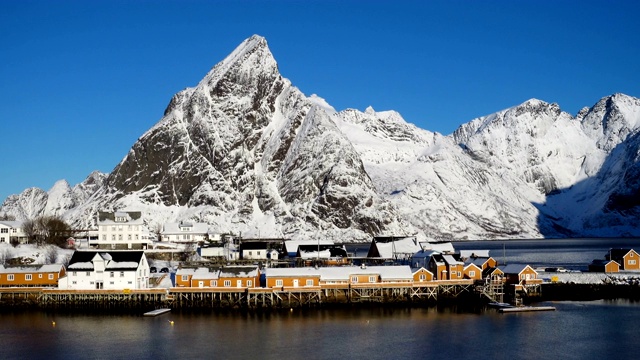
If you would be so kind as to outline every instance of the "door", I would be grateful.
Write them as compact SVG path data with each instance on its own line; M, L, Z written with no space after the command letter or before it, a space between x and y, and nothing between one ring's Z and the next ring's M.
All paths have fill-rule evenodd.
M242 287L242 280L237 280L237 287Z
M103 282L101 281L97 281L96 284L96 289L103 289Z
M299 285L299 281L298 279L294 279L293 282L293 287L298 287Z
M198 287L203 288L204 286L204 281L198 281Z

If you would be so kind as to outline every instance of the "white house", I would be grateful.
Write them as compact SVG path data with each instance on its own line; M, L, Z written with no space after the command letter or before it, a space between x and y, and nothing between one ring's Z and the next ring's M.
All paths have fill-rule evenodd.
M70 259L65 278L60 278L57 286L61 289L75 289L79 290L100 289L116 290L131 289L147 289L150 275L148 262L143 251L75 251Z
M203 242L208 238L208 224L204 223L181 222L164 224L161 234L161 241L180 243Z
M27 235L24 233L22 228L23 224L21 221L0 221L0 243L11 243L9 242L18 243L27 243L28 239Z
M129 249L147 249L151 243L148 231L143 223L142 212L133 212L117 211L115 212L99 212L97 224L98 226L98 239L89 240L89 244L100 249L122 250Z

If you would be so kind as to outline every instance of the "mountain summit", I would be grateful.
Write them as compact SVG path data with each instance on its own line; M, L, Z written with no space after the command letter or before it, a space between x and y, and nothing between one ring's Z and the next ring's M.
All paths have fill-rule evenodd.
M558 105L534 99L463 124L448 137L409 125L396 111L354 110L337 111L317 95L306 96L279 73L278 67L265 39L254 34L211 69L195 87L184 89L173 96L160 121L140 137L110 175L95 173L73 188L63 180L47 192L35 188L7 198L0 210L22 219L54 213L83 228L94 226L96 212L126 208L145 212L147 225L153 229L167 221L190 220L210 223L214 232L235 232L246 236L303 238L329 237L337 241L359 241L374 235L414 235L429 239L528 238L546 236L638 236L638 172L640 100L619 93L605 98L574 116L562 111Z

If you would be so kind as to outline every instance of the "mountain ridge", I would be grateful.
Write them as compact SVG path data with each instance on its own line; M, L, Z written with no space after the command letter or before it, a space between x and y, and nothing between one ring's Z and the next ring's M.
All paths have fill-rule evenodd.
M416 127L393 110L376 112L372 107L337 111L318 95L306 96L279 73L278 66L263 37L253 35L212 68L196 86L179 91L170 100L161 119L141 136L110 174L94 173L72 188L65 180L57 183L48 191L32 188L6 198L0 211L24 220L46 214L60 215L79 228L94 227L96 211L130 208L150 213L146 223L151 229L167 221L188 220L208 222L214 231L240 233L249 236L280 236L305 239L321 236L349 242L377 235L414 235L428 240L612 235L612 227L625 236L640 236L640 228L631 225L637 216L639 186L637 182L640 115L640 99L618 93L605 97L572 117L555 104L536 99L468 121L447 136ZM588 199L591 207L582 214L573 208Z

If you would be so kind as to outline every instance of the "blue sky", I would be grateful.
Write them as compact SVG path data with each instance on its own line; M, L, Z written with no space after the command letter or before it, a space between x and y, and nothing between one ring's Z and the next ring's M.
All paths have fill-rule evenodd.
M636 18L640 11L640 1L242 1L0 1L0 100L2 169L0 173L0 201L33 185L48 190L57 180L66 179L73 187L94 170L110 172L128 151L138 137L158 121L173 94L193 85L247 37L258 33L266 38L283 75L306 94L319 94L338 110L349 108L399 111L407 121L428 130L449 134L464 122L523 102L531 98L558 103L562 109L575 115L580 108L594 105L600 98L618 92L640 97L640 27Z

